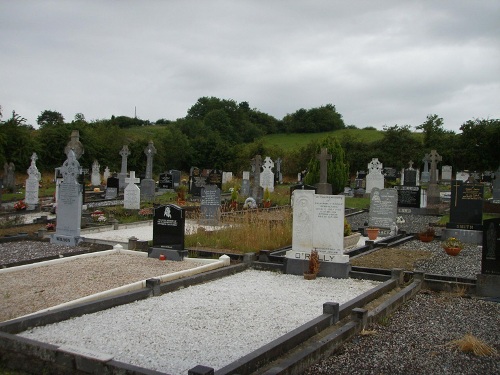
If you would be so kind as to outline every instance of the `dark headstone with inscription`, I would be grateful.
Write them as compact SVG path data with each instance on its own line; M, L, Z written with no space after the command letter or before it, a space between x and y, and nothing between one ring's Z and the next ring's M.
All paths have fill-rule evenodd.
M181 183L181 171L177 170L169 170L168 173L170 173L172 176L173 185L174 189L179 187Z
M417 170L413 169L405 169L404 174L404 186L417 186Z
M207 184L207 177L202 175L202 171L201 169L196 167L192 167L190 172L189 185L189 192L191 195L199 197L201 195L201 191Z
M421 202L420 203L421 189L419 186L394 186L398 193L398 207L420 208Z
M210 170L208 174L207 183L209 185L214 185L218 187L220 189L222 189L222 180L223 172L220 170Z
M156 207L154 212L153 227L153 247L157 247L169 249L184 250L184 242L185 216L184 209L174 204L168 204Z
M158 189L163 190L170 190L174 189L173 176L171 173L166 172L160 174L159 177L158 185Z
M215 185L209 185L202 189L200 203L200 216L199 223L202 225L218 225L220 220L221 206L221 190Z
M470 183L465 183L459 180L453 180L451 187L450 220L446 228L456 229L473 230L482 230L483 199L484 193L484 187L482 184Z
M494 219L490 219L484 220L483 227L482 263L481 273L484 274L500 275L500 218L496 218Z
M113 199L117 197L119 189L119 178L115 177L110 177L107 179L105 199Z
M390 167L387 167L383 168L383 174L385 178L385 180L390 181L396 181L396 180L398 177L398 170L395 168Z

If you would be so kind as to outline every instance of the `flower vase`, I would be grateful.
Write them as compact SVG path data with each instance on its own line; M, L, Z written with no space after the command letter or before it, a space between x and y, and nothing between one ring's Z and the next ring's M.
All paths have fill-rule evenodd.
M380 228L367 228L366 230L368 238L373 241L374 240L378 237L379 229Z
M444 247L444 249L447 254L452 256L456 256L461 252L461 248L459 247Z

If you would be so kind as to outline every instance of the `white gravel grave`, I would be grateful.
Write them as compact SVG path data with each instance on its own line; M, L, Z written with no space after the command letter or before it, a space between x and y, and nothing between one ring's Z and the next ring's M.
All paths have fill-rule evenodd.
M247 270L243 272L204 284L190 287L174 292L42 327L20 333L21 336L53 344L83 348L111 355L115 360L173 374L187 374L188 370L199 364L219 369L322 314L322 305L327 302L344 303L380 284L374 281L351 279L318 278L312 281L304 280L302 276L286 275L268 271Z

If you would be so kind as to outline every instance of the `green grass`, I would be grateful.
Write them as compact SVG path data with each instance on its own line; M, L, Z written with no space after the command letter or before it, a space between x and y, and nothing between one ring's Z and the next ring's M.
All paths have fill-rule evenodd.
M443 215L437 223L441 225L443 225L447 224L450 220L450 215L448 214L444 215ZM500 216L500 214L486 213L484 213L482 218L483 220L483 221L488 219L499 218Z
M349 208L362 209L368 209L370 205L370 198L360 198L346 197L345 202L345 207Z

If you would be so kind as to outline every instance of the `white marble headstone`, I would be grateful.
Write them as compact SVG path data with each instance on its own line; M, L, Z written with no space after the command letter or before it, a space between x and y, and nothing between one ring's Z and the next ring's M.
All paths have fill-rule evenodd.
M272 170L274 167L274 163L271 159L270 157L266 157L262 166L262 171L260 174L260 185L265 191L266 187L269 191L269 192L273 192L274 190L274 174Z
M135 171L130 171L130 177L124 179L126 184L127 184L124 191L124 208L129 209L140 209L140 188L136 184L141 180L135 177Z
M366 193L370 194L373 188L384 189L384 177L382 173L383 167L382 163L377 158L373 158L371 162L368 165L368 169L369 173L366 176Z

